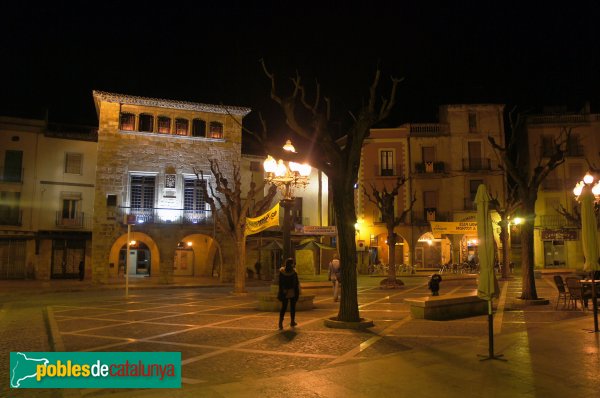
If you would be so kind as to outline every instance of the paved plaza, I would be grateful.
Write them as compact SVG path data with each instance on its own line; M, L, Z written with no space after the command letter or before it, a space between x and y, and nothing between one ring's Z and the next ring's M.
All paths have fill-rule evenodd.
M428 295L425 277L403 277L406 286L399 290L380 290L377 285L381 278L359 277L359 301L361 316L374 320L376 326L366 331L331 329L324 326L323 320L337 314L337 303L333 302L330 288L318 283L306 283L305 293L316 294L315 309L297 313L298 327L290 328L288 312L283 332L277 329L277 314L256 311L256 294L268 290L268 284L253 283L247 295L232 295L230 286L214 287L161 288L135 289L126 299L121 289L85 287L66 292L48 285L33 294L18 292L0 295L3 305L0 315L2 388L0 396L21 397L93 397L97 396L128 397L204 396L209 397L343 397L379 396L448 397L545 397L581 395L600 396L600 337L583 329L594 327L590 311L555 309L556 292L550 275L536 281L539 296L552 299L550 305L524 306L516 300L521 288L520 277L501 282L501 298L495 302L496 310L494 321L496 352L504 354L505 361L480 361L476 354L487 354L487 316L481 316L449 321L413 320L404 299ZM178 351L182 353L183 387L179 390L8 390L8 351ZM477 287L475 278L445 279L441 286L441 294L471 292Z

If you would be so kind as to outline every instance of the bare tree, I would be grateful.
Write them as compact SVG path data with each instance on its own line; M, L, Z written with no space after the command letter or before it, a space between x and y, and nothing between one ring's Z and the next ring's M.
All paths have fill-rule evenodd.
M500 216L500 220L498 223L500 227L500 240L502 244L502 259L503 263L502 272L502 278L506 279L508 276L510 263L509 248L509 230L510 220L515 214L521 204L520 200L517 199L515 185L509 191L508 195L504 204L500 203L498 199L498 193L493 197L491 203L494 208Z
M255 182L251 181L249 189L245 197L242 196L242 187L239 166L234 165L233 172L233 181L230 182L221 170L215 159L209 159L211 171L215 180L214 185L208 184L211 195L206 200L210 207L218 229L232 239L236 247L237 252L234 276L234 293L245 293L246 261L245 250L246 246L245 223L246 217L253 217L263 213L268 209L276 193L276 188L272 185L265 196L256 202L257 193L264 191L264 184L257 186ZM194 169L197 179L204 178Z
M322 96L319 82L315 83L311 99L299 74L292 78L286 95L278 93L275 75L267 69L265 63L261 60L264 72L271 82L270 96L280 107L285 117L287 126L301 139L309 143L311 147L310 163L328 176L338 232L340 257L342 266L343 289L337 320L349 322L360 322L357 295L355 225L356 219L354 196L354 185L357 179L362 145L372 126L386 118L395 104L397 85L402 80L392 78L389 98L379 98L377 93L380 81L381 71L377 69L366 99L356 113L348 112L350 118L347 127L341 129L343 137L340 141L340 124L333 120L331 102L329 98ZM266 126L263 119L263 134L259 138L271 153L286 159L294 160L294 154L284 153L266 139Z
M395 213L394 204L399 193L399 189L406 183L407 177L399 177L396 181L395 185L389 192L384 182L383 190L379 191L374 184L370 183L372 195L363 187L363 192L370 202L374 203L382 215L382 219L386 226L387 231L388 257L388 277L380 284L388 288L395 288L404 285L402 281L396 278L396 270L395 247L397 236L393 229L404 222L407 215L412 209L413 205L416 201L414 194L408 209L404 209L398 217Z
M541 153L534 167L530 167L532 160L529 156L529 144L524 115L516 113L514 109L509 113L510 132L509 143L505 146L496 143L493 137L487 138L505 170L515 183L516 196L521 203L521 209L524 221L521 225L522 269L522 290L521 299L530 300L538 299L535 283L534 273L533 238L535 214L535 204L537 199L539 187L550 172L563 163L571 131L571 128L562 128L559 135L553 138L553 149L545 159Z

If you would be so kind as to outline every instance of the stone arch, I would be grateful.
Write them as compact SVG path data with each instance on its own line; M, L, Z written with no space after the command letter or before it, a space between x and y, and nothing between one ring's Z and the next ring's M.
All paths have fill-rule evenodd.
M131 232L130 239L133 240L144 243L149 249L151 253L151 275L157 276L160 272L160 253L156 242L147 234L140 232ZM127 245L128 234L126 233L115 240L111 248L109 256L109 264L115 264L116 266L109 269L109 276L116 277L118 273L119 257L119 253L122 247Z
M428 268L433 267L437 267L452 261L452 246L451 241L445 234L440 238L435 238L431 232L424 232L418 239L415 245L414 264L415 266Z
M213 274L221 274L222 262L221 249L219 243L209 235L199 234L190 234L182 238L181 241L187 245L187 241L192 243L191 248L194 254L193 276L213 276Z
M408 265L410 262L410 248L409 241L401 234L395 233L397 234L396 259L396 265L404 264ZM378 244L376 248L377 252L376 256L379 261L383 263L387 264L388 260L388 256L389 248L387 244L387 232L382 232L376 236ZM371 262L374 258L376 253L371 252Z

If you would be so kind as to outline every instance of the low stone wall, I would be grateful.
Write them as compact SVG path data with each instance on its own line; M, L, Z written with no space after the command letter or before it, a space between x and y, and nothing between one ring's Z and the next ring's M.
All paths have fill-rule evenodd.
M257 309L261 311L274 312L279 312L281 308L281 302L277 298L275 294L271 293L267 293L263 294L259 294L257 297L258 301L257 305ZM316 295L308 295L302 294L299 298L296 304L296 311L302 311L311 310L315 307L313 301Z
M410 305L411 316L416 319L439 320L443 320L463 318L473 316L483 315L487 313L488 306L487 301L481 299L475 295L453 294L438 296L431 296L409 299L405 299L404 302Z

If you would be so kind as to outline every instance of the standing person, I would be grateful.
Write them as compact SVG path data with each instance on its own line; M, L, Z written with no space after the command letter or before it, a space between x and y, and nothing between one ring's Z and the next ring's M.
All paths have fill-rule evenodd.
M261 268L261 264L260 261L257 261L254 266L256 272L257 278L258 279L260 280L261 279L260 272Z
M85 267L84 262L82 259L79 264L79 280L82 281L84 280Z
M285 313L287 309L288 301L290 302L290 311L291 321L290 326L293 327L297 325L295 321L295 307L300 294L300 289L298 276L294 268L294 259L288 258L285 262L285 266L279 269L279 285L278 298L282 303L279 319L279 330L283 329L283 321Z
M340 286L342 281L341 276L341 265L339 257L336 253L333 258L329 264L329 269L328 280L332 281L333 287L333 297L335 303L339 300L340 290Z

